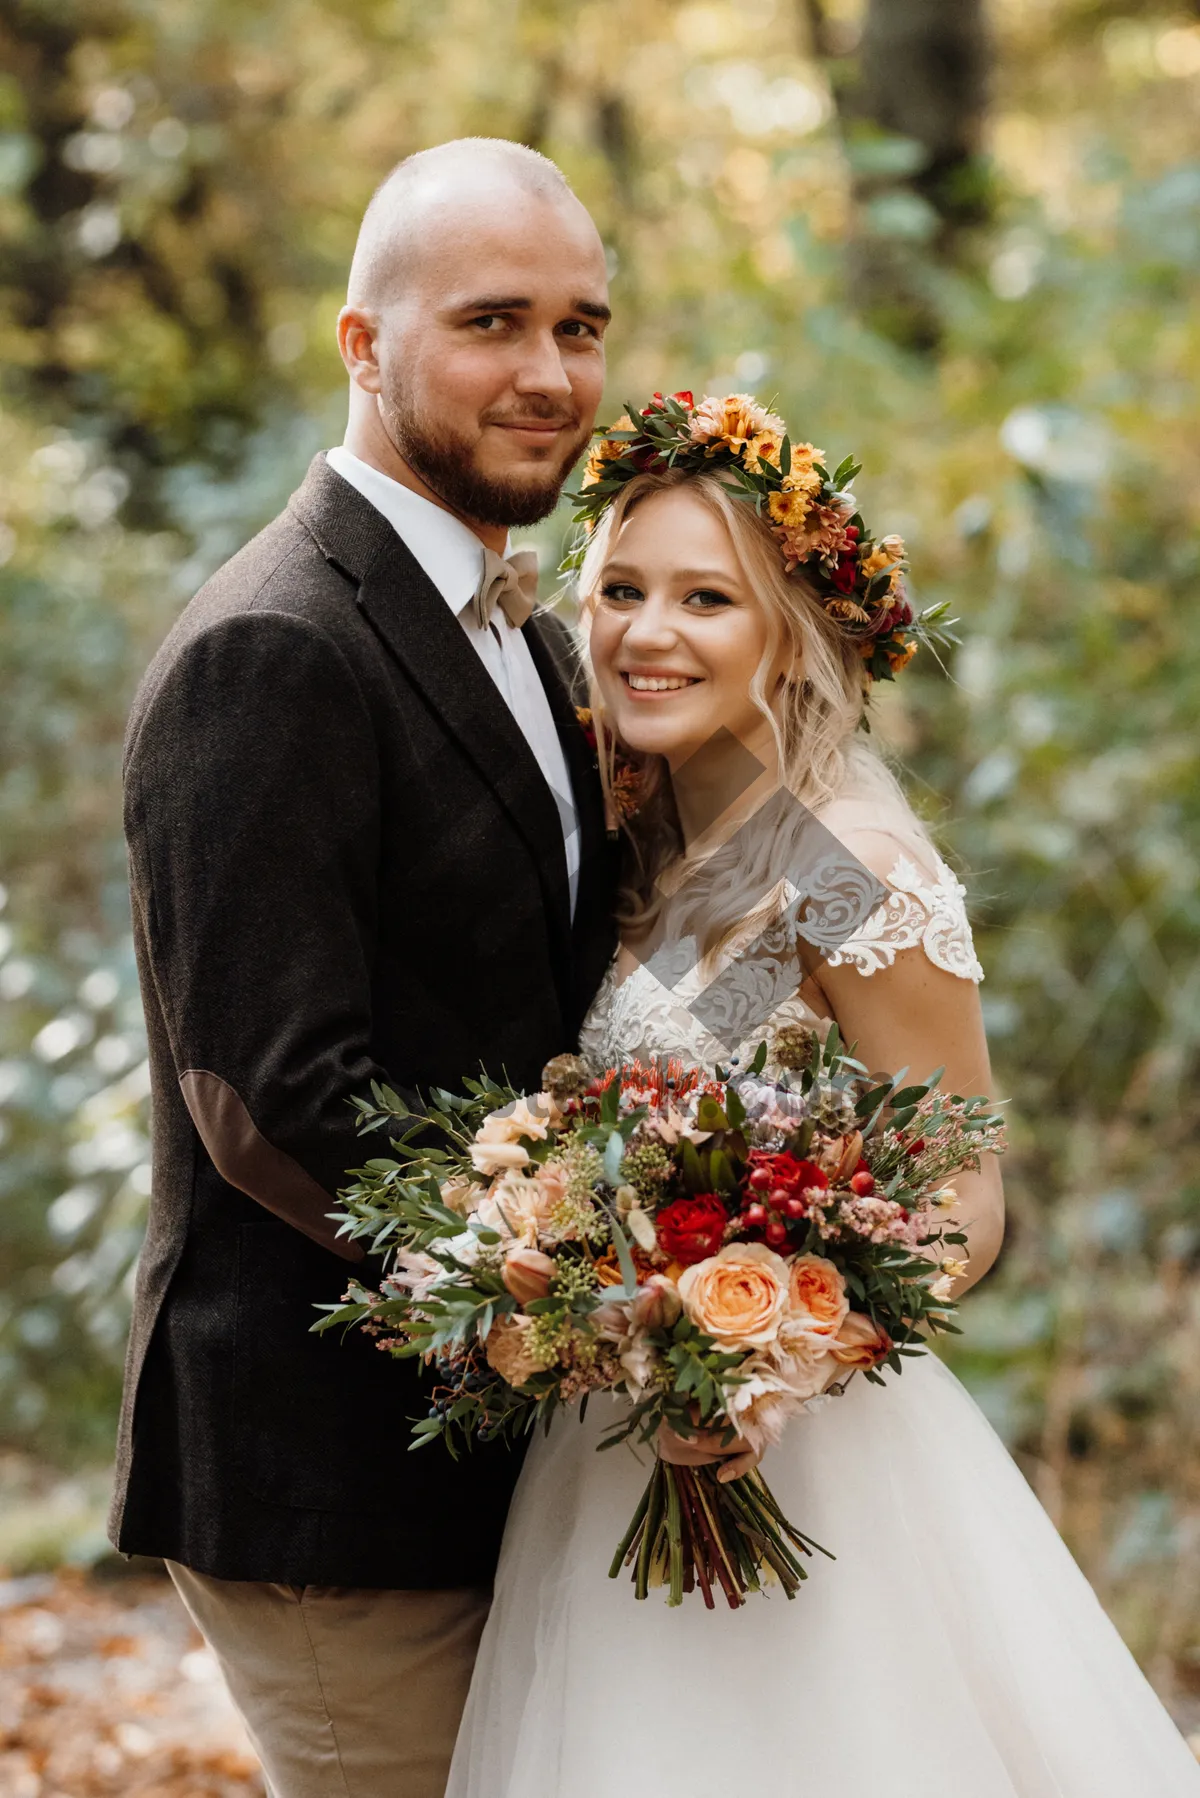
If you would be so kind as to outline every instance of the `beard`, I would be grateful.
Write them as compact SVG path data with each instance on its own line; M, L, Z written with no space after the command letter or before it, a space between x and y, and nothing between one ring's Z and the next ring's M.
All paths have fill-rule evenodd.
M554 511L569 472L581 455L591 433L578 428L578 418L547 401L531 402L520 412L521 419L576 424L566 447L548 451L545 469L507 477L483 474L474 464L474 444L444 427L436 429L431 418L407 401L380 397L380 408L385 428L396 450L436 495L454 511L476 523L505 528L528 527L541 521ZM482 422L501 422L505 415L498 413L494 419L485 414Z

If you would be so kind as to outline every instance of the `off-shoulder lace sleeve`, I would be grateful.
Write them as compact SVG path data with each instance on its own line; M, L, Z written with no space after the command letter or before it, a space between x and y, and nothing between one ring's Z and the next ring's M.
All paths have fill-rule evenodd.
M809 904L797 922L797 930L811 945L825 952L828 967L851 966L866 977L892 965L899 952L920 946L934 965L954 975L976 983L985 978L975 950L965 904L966 890L949 867L924 843L917 857L901 849L884 877L888 894L864 922L847 937L837 926L847 909L847 902L863 882L864 866L851 854L831 855L814 874L808 886Z

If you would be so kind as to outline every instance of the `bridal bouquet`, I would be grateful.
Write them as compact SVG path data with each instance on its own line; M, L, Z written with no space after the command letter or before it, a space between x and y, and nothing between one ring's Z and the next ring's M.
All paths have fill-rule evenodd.
M916 1085L873 1076L841 1047L835 1025L824 1039L798 1025L775 1032L769 1081L765 1041L746 1070L631 1063L594 1076L577 1056L558 1056L545 1068L543 1092L523 1096L486 1078L466 1081L464 1095L434 1089L427 1112L417 1115L386 1087L359 1103L362 1129L397 1129L392 1157L369 1160L341 1196L341 1231L390 1256L378 1291L356 1284L313 1328L361 1326L395 1357L423 1357L433 1376L429 1415L414 1425L415 1446L515 1436L596 1391L619 1391L629 1401L601 1447L632 1439L653 1446L664 1423L684 1438L712 1429L761 1449L779 1440L787 1421L842 1389L854 1373L878 1384L934 1332L953 1330L950 1287L965 1265L953 1253L966 1239L948 1225L956 1195L945 1179L1000 1143L1001 1123L984 1099L943 1095L936 1075ZM786 1518L759 1471L722 1483L715 1466L683 1467L656 1457L644 1495L614 1556L611 1576L630 1566L637 1597L666 1584L671 1605L698 1586L710 1608L719 1590L734 1608L768 1579L794 1597L815 1544Z

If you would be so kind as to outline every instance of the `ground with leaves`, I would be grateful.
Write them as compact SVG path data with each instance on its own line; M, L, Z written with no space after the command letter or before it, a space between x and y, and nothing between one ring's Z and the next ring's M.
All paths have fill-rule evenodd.
M257 1762L226 1693L215 1660L190 1623L165 1575L150 1573L102 1579L69 1572L0 1581L0 1798L221 1798L262 1798L264 1788Z

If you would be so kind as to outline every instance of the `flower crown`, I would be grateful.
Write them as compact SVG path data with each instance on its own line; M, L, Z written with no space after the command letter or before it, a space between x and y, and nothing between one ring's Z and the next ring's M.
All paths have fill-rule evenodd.
M576 504L575 522L583 522L586 532L564 564L564 570L580 566L588 535L625 484L640 474L676 468L692 475L711 473L725 478L735 496L753 504L777 539L787 573L801 572L824 610L859 647L866 681L889 680L910 661L920 644L955 643L942 603L915 615L905 588L906 552L900 536L873 537L867 530L849 486L861 466L848 456L830 475L821 449L789 440L784 421L747 395L705 396L696 404L690 391L658 395L636 414L629 407L615 425L598 429Z

